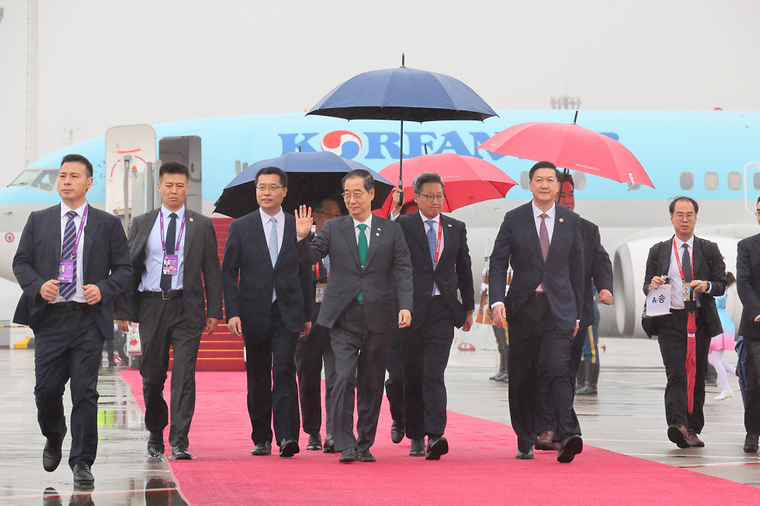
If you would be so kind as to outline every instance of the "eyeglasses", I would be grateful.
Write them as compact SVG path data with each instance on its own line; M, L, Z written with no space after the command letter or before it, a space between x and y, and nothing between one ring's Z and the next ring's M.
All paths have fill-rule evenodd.
M264 192L268 191L271 193L273 193L282 188L282 186L270 185L259 185L255 187L257 191Z
M432 203L434 201L443 202L445 198L445 194L435 195L430 195L418 193L417 195L419 195L425 198L428 202Z
M364 195L368 193L369 192L358 191L350 192L347 191L342 193L344 200L349 200L353 198L358 200L359 199Z
M341 217L342 215L339 213L329 213L321 211L315 211L313 212L318 213L326 216L330 218L336 219Z
M689 221L693 221L695 219L696 215L695 213L688 213L684 214L679 212L680 213L675 213L675 216L678 221L682 221L685 219Z

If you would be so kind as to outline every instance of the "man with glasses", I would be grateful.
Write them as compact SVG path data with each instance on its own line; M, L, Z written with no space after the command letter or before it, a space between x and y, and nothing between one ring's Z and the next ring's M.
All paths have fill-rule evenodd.
M474 297L473 279L465 226L463 222L441 214L445 198L443 181L437 173L423 172L413 180L414 202L419 206L419 212L398 217L397 222L402 228L410 251L413 271L415 316L411 326L401 330L401 339L403 367L405 432L411 441L410 456L436 460L448 452L448 442L443 436L446 424L446 391L444 376L454 335L454 326L468 332L473 323ZM426 450L424 436L429 437Z
M223 289L228 327L232 335L244 337L248 392L247 402L252 428L252 439L255 445L252 455L263 456L271 454L272 422L281 457L290 457L299 452L299 415L295 357L299 335L304 336L310 331L311 303L313 296L311 266L307 253L299 257L296 248L296 224L293 216L284 212L281 205L287 193L287 175L278 167L264 167L256 175L256 193L259 209L232 222L225 247L222 271Z
M310 435L306 450L318 451L323 449L320 432L321 424L321 375L323 359L325 371L325 405L329 406L335 377L334 355L331 348L329 329L313 323L310 333L299 340L296 353L299 394L303 431ZM330 264L329 255L312 266L313 275L314 295L311 321L316 323L320 311L324 288L329 278ZM315 234L319 234L326 222L341 217L341 212L338 202L330 198L325 198L314 207ZM324 452L331 453L335 452L332 434L332 421L327 411L325 423L326 433Z
M744 422L746 434L743 450L748 453L757 453L760 430L760 233L738 242L737 271L737 290L743 306L739 334L742 344L737 346L741 366L741 382L745 411ZM760 224L760 198L758 198L756 216Z
M667 383L664 395L668 438L680 448L703 447L704 443L698 436L704 425L705 373L711 337L722 333L722 328L713 297L724 295L726 284L725 265L717 244L693 235L699 208L697 202L689 197L679 196L671 202L669 208L671 220L675 230L674 236L653 246L649 252L643 289L646 295L666 283L671 285L670 314L653 318L647 333L659 336L660 349L666 371ZM696 310L696 334L695 341L696 367L693 392L687 392L687 368L686 363L688 342L687 331L688 314L690 310ZM692 396L693 409L689 409L689 396Z
M328 222L311 242L300 240L297 248L310 253L313 264L329 255L331 267L330 278L324 291L322 305L317 323L331 330L331 346L335 356L336 379L328 409L332 420L335 449L341 452L340 462L375 462L370 450L374 442L382 397L386 363L394 329L409 327L411 320L413 283L409 251L400 225L370 213L375 194L373 177L365 170L358 169L350 172L342 179L343 196L349 215ZM302 206L296 214L299 239L307 238L311 228L311 211ZM353 432L354 397L357 403L357 438Z

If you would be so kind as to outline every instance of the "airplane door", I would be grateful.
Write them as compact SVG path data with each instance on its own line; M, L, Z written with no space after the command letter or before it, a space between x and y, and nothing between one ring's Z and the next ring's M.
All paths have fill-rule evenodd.
M189 191L186 200L186 207L197 212L202 212L202 169L201 160L202 156L201 143L201 138L198 136L179 136L177 137L165 137L159 140L159 158L162 164L172 161L180 162L186 165L190 171Z

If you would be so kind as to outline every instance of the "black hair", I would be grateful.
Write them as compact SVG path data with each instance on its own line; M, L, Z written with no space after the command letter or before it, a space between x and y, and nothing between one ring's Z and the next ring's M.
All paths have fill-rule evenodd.
M726 288L728 288L734 284L736 280L735 276L732 272L728 271L727 273L726 271L726 280L727 278Z
M414 193L419 194L422 190L422 186L427 183L435 183L440 184L443 190L445 186L439 174L432 172L422 172L415 177L412 184L412 188Z
M162 164L159 170L159 179L166 174L178 174L185 175L189 182L190 176L189 168L181 162L174 161L170 161Z
M561 176L560 180L560 184L564 186L564 182L568 182L570 183L572 188L574 189L575 187L573 176L569 173L566 173Z
M93 169L92 165L89 160L85 157L81 155L77 154L70 154L64 156L61 162L62 167L65 163L76 162L80 163L84 165L88 174L88 177L93 177Z
M258 180L261 175L278 175L280 180L280 184L286 189L288 185L288 178L286 173L281 169L277 167L270 166L261 168L256 174L255 179L255 184L258 185Z
M675 204L680 201L686 201L692 203L694 210L696 216L698 213L699 207L697 202L693 199L687 196L676 196L671 200L669 207L669 212L672 216L674 214Z
M342 189L345 190L345 183L347 179L359 177L363 178L364 188L368 192L374 188L374 179L370 173L366 170L362 169L354 169L348 173L342 178L341 183Z
M557 181L559 181L561 177L561 173L553 163L546 161L540 161L531 168L529 172L529 180L532 180L534 173L539 169L545 168L554 169L556 176Z

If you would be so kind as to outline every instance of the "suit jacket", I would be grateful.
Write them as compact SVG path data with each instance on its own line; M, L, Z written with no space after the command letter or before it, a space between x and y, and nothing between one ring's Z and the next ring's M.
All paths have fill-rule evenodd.
M726 286L726 268L717 244L694 236L693 263L694 279L707 281L711 283L710 293L703 293L697 295L701 308L697 316L697 331L707 328L711 337L723 333L722 327L713 297L724 295ZM650 249L646 265L646 273L643 289L645 294L649 293L652 278L669 272L671 255L673 248L673 236L668 240L657 243ZM658 334L659 327L658 319L663 317L647 318L651 327L644 329L650 337Z
M295 244L296 238L295 217L285 212L284 233L282 243L275 266L272 265L259 209L233 221L230 227L224 253L222 269L223 288L227 320L240 316L244 332L262 333L269 331L271 320L272 294L276 290L278 308L288 330L292 332L303 332L305 322L310 320L312 301L314 297L311 266L308 252L300 256Z
M115 216L90 206L84 236L82 267L82 285L95 284L101 292L101 301L91 306L91 311L104 338L110 341L113 337L114 301L126 287L132 273L126 236L119 219ZM30 326L33 330L42 322L47 302L39 294L40 287L49 279L57 279L61 256L61 204L31 213L23 232L13 262L14 273L24 293L19 301L14 317L14 322Z
M739 336L743 336L748 339L760 339L760 323L753 321L760 313L760 234L739 241L737 248L737 290L743 307L739 329Z
M183 301L187 322L194 327L204 327L206 318L222 319L222 283L216 236L212 220L204 215L185 208L185 225L183 287ZM131 280L122 296L118 300L116 306L116 319L140 322L139 309L140 304L138 288L146 268L146 249L149 236L158 218L159 208L134 218L129 234L129 243L133 272Z
M520 308L543 281L552 314L559 329L573 329L583 312L584 274L584 258L580 216L557 204L554 228L546 261L544 261L536 228L531 202L506 213L494 245L494 249L490 258L489 295L491 304L504 302L508 321L516 315ZM514 272L512 283L505 302L507 270L510 262Z
M613 293L613 275L612 266L608 254L602 245L599 229L595 224L581 217L581 227L584 249L584 272L585 280L583 310L579 328L586 328L594 323L594 302L593 287L598 291L606 289Z
M436 284L453 318L456 327L461 327L466 320L467 312L474 310L474 293L471 263L467 242L466 227L464 223L448 216L440 215L440 225L443 231L443 249L436 269L433 268L427 237L422 219L418 213L398 217L397 223L401 226L410 252L413 272L415 314L411 328L418 328L424 325L430 303L434 283ZM462 302L459 301L457 290L461 296Z
M396 307L413 311L413 293L412 270L409 251L401 227L392 221L373 215L370 240L364 271L360 266L357 243L352 216L346 216L326 222L320 233L313 238L310 245L311 262L315 263L329 254L331 267L330 276L325 292L317 324L331 328L337 319L349 305L354 302L359 292L363 294L366 324L372 332L381 333L391 332L398 328L398 315ZM304 251L309 252L309 243L305 239L297 244Z

